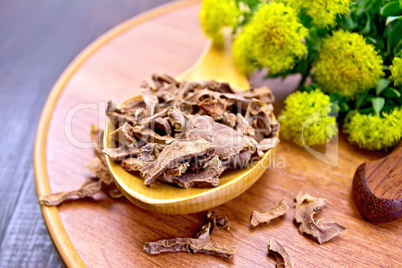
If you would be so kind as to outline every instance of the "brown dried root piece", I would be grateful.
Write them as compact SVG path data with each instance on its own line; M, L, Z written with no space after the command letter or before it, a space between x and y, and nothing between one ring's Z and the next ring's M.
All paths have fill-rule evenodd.
M113 179L107 167L99 158L95 157L87 164L85 166L94 176L107 185L109 185L113 183Z
M290 256L282 245L274 238L272 238L268 246L268 252L271 253L274 257L276 261L276 267L279 268L293 268L294 266L293 260L292 260Z
M227 231L229 231L230 227L230 223L227 217L223 217L218 215L216 211L208 211L207 216L207 224L206 224L200 228L200 229L195 236L195 238L204 239L209 239L209 235L216 230L223 229Z
M161 240L154 242L145 242L143 248L144 251L151 255L158 254L166 252L179 252L200 253L212 255L221 257L226 258L230 258L234 255L235 249L234 247L230 247L210 240L205 239L189 238L174 238L172 239L167 239Z
M214 241L210 240L210 234L216 229L224 229L228 230L230 225L227 218L217 215L216 211L209 211L207 215L207 224L203 225L197 233L194 238L189 237L183 238L164 239L153 242L145 242L143 248L144 251L152 255L167 252L179 252L200 253L212 255L225 258L230 258L234 255L235 247L227 246Z
M285 201L281 200L277 205L267 211L263 212L253 211L253 212L250 219L250 224L254 227L255 227L262 223L268 223L273 219L274 219L283 215L287 212L289 208Z
M228 231L229 231L230 227L230 223L227 217L223 217L218 215L216 211L209 211L207 215L207 221L212 223L210 224L212 224L210 232L212 233L214 230L219 229L224 229Z
M38 199L38 203L41 205L52 206L56 206L67 200L78 199L92 196L101 191L102 185L102 181L92 178L88 180L77 190L66 192L61 192L48 194L43 196Z
M103 147L103 130L99 130L96 126L91 126L91 133L90 133L96 156L85 167L96 177L88 179L78 190L68 191L53 193L42 196L37 200L40 205L51 206L56 206L67 200L78 199L87 197L91 197L103 190L108 195L113 198L119 198L124 195L118 190L106 165L105 155L102 153Z
M324 207L325 203L325 199L312 197L308 194L301 192L299 192L295 198L295 213L294 217L297 223L300 223L299 229L299 233L302 234L304 233L309 234L317 238L319 244L322 244L336 236L346 228L335 222L324 222L321 220L315 221L313 217L317 213Z

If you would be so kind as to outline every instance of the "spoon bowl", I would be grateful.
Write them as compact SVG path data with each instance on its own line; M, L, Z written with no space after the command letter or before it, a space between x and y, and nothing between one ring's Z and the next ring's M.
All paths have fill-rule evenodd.
M184 189L161 182L156 182L151 186L145 186L144 182L139 173L130 173L123 169L119 163L115 163L107 157L108 166L117 186L124 196L133 203L147 210L167 214L187 214L194 213L210 209L229 201L238 196L245 191L257 181L269 166L274 153L275 147L265 152L259 161L254 163L243 169L225 172L220 178L219 186L214 188L194 188ZM232 56L231 47L229 42L220 47L209 43L200 58L194 65L177 77L178 80L196 81L210 79L222 82L228 82L234 88L238 90L245 90L249 89L249 84L246 76L240 73L235 67ZM109 134L115 130L114 125L109 121L105 130L104 141L105 148L109 148L112 142ZM120 106L123 106L129 102L142 97L136 96L123 102Z

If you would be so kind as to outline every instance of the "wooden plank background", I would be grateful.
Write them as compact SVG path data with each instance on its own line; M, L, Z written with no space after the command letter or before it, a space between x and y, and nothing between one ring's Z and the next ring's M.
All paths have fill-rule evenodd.
M0 0L0 152L0 267L60 267L62 264L49 237L38 206L32 167L32 149L37 121L49 92L56 80L74 57L91 42L106 31L123 21L142 12L172 0L54 0L50 1L44 0Z

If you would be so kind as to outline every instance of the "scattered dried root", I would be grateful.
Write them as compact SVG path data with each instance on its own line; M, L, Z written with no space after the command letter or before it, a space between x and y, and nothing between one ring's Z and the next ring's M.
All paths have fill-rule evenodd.
M274 257L276 261L276 267L279 268L293 268L294 266L293 260L292 260L290 256L282 245L274 238L272 238L268 246L268 252L272 254Z
M83 199L81 198L92 197L99 192L103 191L111 197L114 198L121 198L123 195L117 188L109 171L106 165L106 160L104 154L102 153L103 147L103 131L92 125L91 134L91 138L96 156L86 165L87 169L96 177L89 179L77 190L52 193L39 197L38 202L40 205L49 206L56 206L68 200Z
M200 228L194 238L189 237L185 238L180 237L169 239L164 239L153 242L145 242L143 248L144 251L152 255L167 252L179 252L200 253L212 255L225 258L231 258L235 252L235 247L227 246L214 241L210 240L210 234L217 229L224 229L228 230L230 225L226 217L221 217L214 211L209 211L207 215L207 223Z
M299 230L300 235L304 233L311 235L316 238L319 244L323 244L339 234L346 228L335 222L325 222L321 220L315 221L314 218L314 214L318 213L325 205L325 199L312 197L308 194L301 192L299 192L295 198L295 213L294 217L297 223L300 223Z
M253 211L253 212L250 219L250 224L254 227L255 227L262 223L268 223L273 219L274 219L283 215L287 212L289 208L285 201L281 200L276 206L267 211L263 212Z

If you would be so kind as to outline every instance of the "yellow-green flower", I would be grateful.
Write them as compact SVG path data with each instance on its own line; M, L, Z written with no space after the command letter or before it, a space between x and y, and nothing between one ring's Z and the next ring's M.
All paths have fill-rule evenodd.
M285 102L285 106L281 114L280 120L281 128L281 133L284 138L294 141L297 145L302 146L306 145L311 146L324 144L337 135L338 131L336 124L336 117L332 116L328 116L331 110L331 104L329 96L327 96L318 89L309 93L305 92L296 92L288 96Z
M259 64L256 59L253 58L253 54L251 49L252 45L252 41L248 36L244 34L240 34L236 39L233 44L233 55L236 65L243 73L248 74L252 72L256 69L260 68Z
M378 79L384 75L382 68L382 59L373 45L366 43L363 36L357 33L352 33L338 29L333 35L322 40L321 47L317 61L313 64L314 68L314 72L313 77L316 83L320 85L323 91L330 92L338 92L347 97L351 97L358 93L364 92L366 89L373 88L376 84Z
M305 11L306 14L312 18L312 24L318 27L322 28L336 25L336 15L345 15L349 12L349 8L350 0L298 0L287 0L286 2L292 6L299 10L301 9Z
M402 108L395 108L390 114L382 113L383 118L379 114L369 115L361 114L357 112L350 118L350 121L344 124L344 132L349 134L348 139L351 143L356 143L361 148L372 150L382 150L396 145L402 138Z
M389 68L391 72L391 76L390 79L393 80L395 85L402 85L402 58L396 57L393 60L392 64Z
M237 23L240 12L234 0L203 0L201 8L199 15L201 25L206 35L213 39L214 42L221 45L224 41L224 37L221 31L225 27L234 27Z
M302 40L308 33L307 29L301 24L294 9L284 5L284 3L273 2L262 4L254 14L251 20L245 27L233 44L234 58L237 68L247 74L257 68L261 68L268 67L270 73L274 74L292 68L295 64L295 59L299 59L306 53L307 49Z

